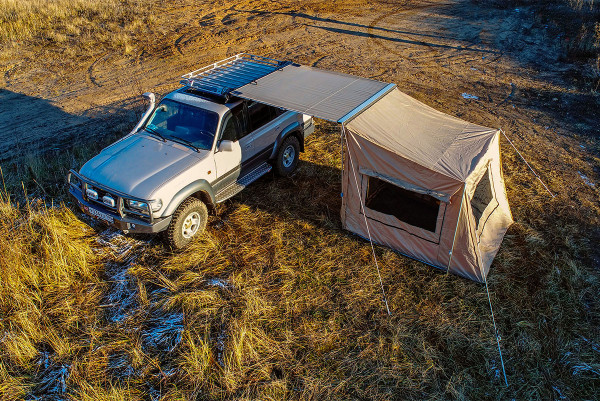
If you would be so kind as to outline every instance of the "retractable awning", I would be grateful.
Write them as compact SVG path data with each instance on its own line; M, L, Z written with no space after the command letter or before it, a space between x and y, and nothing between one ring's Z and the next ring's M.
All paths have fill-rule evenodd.
M290 64L236 90L230 93L240 97L298 112L334 122L344 123L368 107L396 87L396 85L378 81L296 64Z
M213 94L222 96L228 94L335 122L346 123L359 114L396 87L396 85L337 72L328 71L284 61L275 60L248 54L240 54L184 75L182 83Z

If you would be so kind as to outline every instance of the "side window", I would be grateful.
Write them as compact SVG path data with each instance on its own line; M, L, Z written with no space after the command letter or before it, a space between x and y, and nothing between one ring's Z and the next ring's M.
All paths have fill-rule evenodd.
M437 220L441 201L429 195L417 193L409 190L404 189L380 179L368 175L368 185L365 206L370 209L381 213L394 216L395 218L408 224L435 233Z
M487 169L485 173L477 185L471 202L471 206L477 223L477 229L479 230L481 222L481 218L486 208L494 198L491 182L489 176L489 172Z
M276 108L260 103L252 101L248 103L248 114L250 125L250 129L253 131L261 127L272 120L277 116L276 112Z
M222 133L221 140L228 140L235 141L245 136L248 132L245 121L243 110L243 103L233 109L227 118Z
M237 118L233 115L230 115L227 120L225 124L221 138L223 140L235 141L238 139L238 135L239 131Z

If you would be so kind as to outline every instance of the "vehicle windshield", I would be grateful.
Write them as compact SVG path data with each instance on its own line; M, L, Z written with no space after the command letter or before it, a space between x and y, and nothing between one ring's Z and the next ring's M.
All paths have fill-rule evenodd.
M217 113L167 99L165 99L158 106L145 126L150 132L155 132L168 139L179 140L187 142L200 149L210 150L212 146L219 118Z

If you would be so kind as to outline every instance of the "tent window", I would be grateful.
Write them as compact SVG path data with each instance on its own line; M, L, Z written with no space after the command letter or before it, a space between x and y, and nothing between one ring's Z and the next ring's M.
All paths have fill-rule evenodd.
M477 224L477 229L479 230L481 222L482 224L481 218L486 208L494 198L490 179L488 169L478 184L475 190L471 203L472 208Z
M431 196L410 191L399 187L374 177L368 175L368 183L366 201L365 206L370 209L384 214L391 215L406 223L432 232L436 232L436 226L440 204L439 200Z

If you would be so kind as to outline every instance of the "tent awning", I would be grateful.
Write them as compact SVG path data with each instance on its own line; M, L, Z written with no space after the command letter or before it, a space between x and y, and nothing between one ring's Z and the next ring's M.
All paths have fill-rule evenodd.
M298 112L334 122L345 123L367 108L396 87L396 85L378 81L296 64L289 64L284 67L276 70L262 77L231 92L233 95L278 107Z

